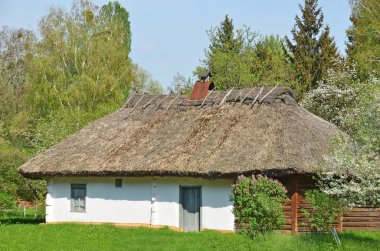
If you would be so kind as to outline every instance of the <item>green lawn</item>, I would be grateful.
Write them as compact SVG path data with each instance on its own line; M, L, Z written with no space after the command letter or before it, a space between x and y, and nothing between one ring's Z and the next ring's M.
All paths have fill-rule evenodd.
M236 234L224 234L211 231L206 231L199 233L179 233L167 229L125 228L116 227L109 225L76 225L72 224L50 225L14 224L10 225L0 225L0 250L283 250L336 250L337 248L330 235L321 236L319 235L304 234L296 236L285 234L274 234L265 238L262 237L256 240L248 240ZM363 250L367 251L372 250L380 250L380 232L347 232L340 235L343 246L338 250Z

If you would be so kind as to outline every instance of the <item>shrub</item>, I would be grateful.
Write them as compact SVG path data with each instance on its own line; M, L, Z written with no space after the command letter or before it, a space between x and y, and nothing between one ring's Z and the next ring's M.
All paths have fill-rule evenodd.
M259 234L264 234L283 227L285 220L282 210L283 203L287 200L285 187L278 181L260 175L256 177L255 176L247 177L240 175L232 189L231 199L234 201L234 207L233 211L235 218L236 227L240 229L240 233L251 238Z
M6 209L10 209L15 207L15 204L14 197L6 193L0 192L0 210Z
M314 190L310 190L306 192L306 200L311 204L312 210L307 210L302 207L301 211L305 216L312 231L323 232L328 231L332 229L334 224L337 220L340 214L343 210L342 204L337 198L327 195L319 190L315 189Z

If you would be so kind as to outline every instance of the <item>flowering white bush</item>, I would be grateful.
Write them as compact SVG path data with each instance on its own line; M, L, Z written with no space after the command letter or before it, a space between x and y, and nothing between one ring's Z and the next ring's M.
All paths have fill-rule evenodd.
M356 107L342 120L344 126L350 129L348 131L352 139L339 138L334 143L333 148L330 154L323 157L322 164L322 171L319 175L319 183L321 190L328 194L336 196L342 200L347 206L380 206L380 104L375 91L372 95L368 94L366 99Z
M304 98L300 103L301 105L313 113L319 116L343 129L343 120L348 112L355 108L358 102L358 97L364 85L357 77L357 73L354 67L348 65L343 62L339 63L343 65L343 69L337 70L329 69L327 78L323 81L320 82L318 88L315 89L308 92Z
M320 188L325 193L341 199L343 203L349 206L380 206L380 85L380 81L371 76L363 81L358 78L354 67L344 65L343 69L336 71L330 71L327 79L316 89L308 93L301 105L325 119L335 124L350 136L342 136L336 139L330 152L329 155L324 156L321 162L321 171L318 176L318 180Z
M374 152L370 153L365 149L353 144L341 137L334 142L334 146L332 152L328 155L324 156L321 162L321 171L318 175L318 184L321 190L327 194L338 198L346 205L350 207L357 206L380 206L380 172L379 159Z

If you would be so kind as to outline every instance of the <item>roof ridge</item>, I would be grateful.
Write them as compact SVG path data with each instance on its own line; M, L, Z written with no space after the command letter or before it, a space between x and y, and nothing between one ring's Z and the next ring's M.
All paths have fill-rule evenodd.
M184 95L179 94L133 94L125 103L122 107L122 109L127 108L131 108L131 112L139 108L144 110L149 106L154 107L154 110L163 109L161 110L176 109L181 109L194 106L205 107L203 106L216 107L226 104L231 104L235 105L239 102L241 106L244 104L249 105L253 107L255 103L269 105L279 103L284 103L288 105L298 105L293 96L293 93L291 89L284 87L275 86L273 87L250 88L238 89L232 89L225 91L209 91L204 99L192 100L188 97ZM156 105L152 105L153 101L155 101Z

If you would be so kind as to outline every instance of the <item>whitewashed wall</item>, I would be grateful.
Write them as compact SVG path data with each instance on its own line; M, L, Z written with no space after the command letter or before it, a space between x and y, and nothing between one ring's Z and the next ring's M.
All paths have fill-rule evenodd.
M179 227L180 208L179 203L179 186L201 186L201 229L234 230L234 217L232 213L232 203L229 199L231 184L231 180L222 179L212 180L197 178L175 177L144 177L138 178L126 177L122 178L123 182L122 188L115 188L115 178L108 177L86 178L74 177L76 178L56 178L48 180L48 189L46 213L46 222L101 222L124 223L138 223ZM70 212L70 183L80 183L87 184L86 213L74 212Z

